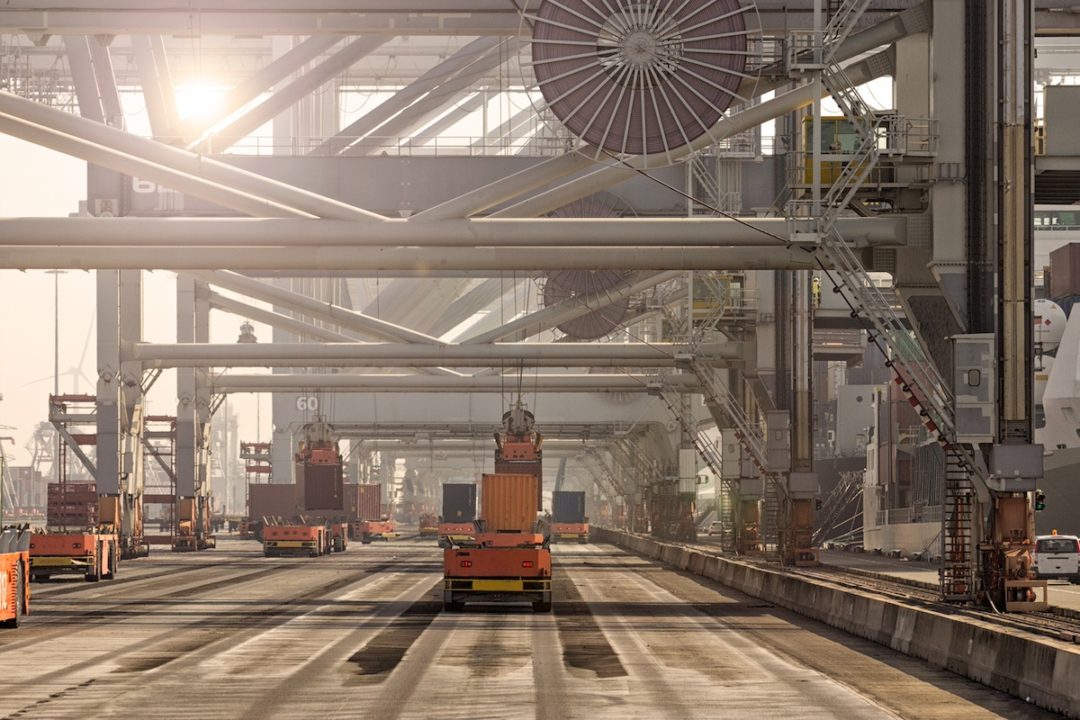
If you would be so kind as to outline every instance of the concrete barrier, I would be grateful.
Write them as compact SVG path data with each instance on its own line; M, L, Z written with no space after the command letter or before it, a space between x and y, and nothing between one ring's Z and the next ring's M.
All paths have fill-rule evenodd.
M928 608L906 605L893 599L762 566L693 550L640 535L633 535L592 526L592 540L614 544L648 558L711 579L750 595L928 662L1052 711L1080 719L1080 647L1003 627L974 618L950 615Z

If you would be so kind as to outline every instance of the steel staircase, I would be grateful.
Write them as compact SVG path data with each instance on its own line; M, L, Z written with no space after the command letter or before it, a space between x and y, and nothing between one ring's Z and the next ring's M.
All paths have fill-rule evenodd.
M941 592L943 600L960 602L973 600L975 596L975 576L977 564L974 545L974 530L976 501L975 490L970 474L958 455L949 453L946 460L945 495L942 516L942 534Z
M878 340L888 348L889 361L905 394L914 399L913 405L929 429L947 443L954 435L953 400L949 387L920 343L911 335L888 300L872 281L858 257L836 229L836 222L878 163L880 155L890 153L888 127L864 101L843 70L833 59L836 44L846 38L869 4L868 0L848 0L838 8L826 32L826 67L822 74L822 81L859 137L859 144L848 159L842 172L822 198L819 214L811 213L807 201L799 199L788 204L793 238L807 232L817 240L813 251L826 267L832 267L831 276L837 281L834 290L842 295L854 314L865 321L872 341Z
M965 601L974 598L977 559L974 555L975 491L972 478L980 475L980 468L966 449L955 444L954 404L950 387L920 343L912 336L882 292L874 285L858 257L836 229L836 222L877 165L881 156L901 153L900 147L892 147L893 135L889 124L866 104L835 58L835 49L848 37L869 5L869 0L846 0L836 8L823 38L821 80L857 134L860 142L839 176L821 199L819 213L808 212L808 202L800 199L788 203L792 238L798 240L803 232L814 239L814 253L836 281L835 289L852 308L852 315L865 321L871 340L887 349L888 363L896 375L896 381L920 416L923 423L946 449L947 456L945 510L943 514L943 564L940 576L943 599Z

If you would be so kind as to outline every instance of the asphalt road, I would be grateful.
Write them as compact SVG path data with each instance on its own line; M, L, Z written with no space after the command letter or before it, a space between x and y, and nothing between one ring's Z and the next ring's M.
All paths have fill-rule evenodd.
M557 545L555 551L554 613L536 615L526 606L477 607L460 614L441 610L441 553L429 539L350 547L348 553L316 559L265 559L257 543L225 540L214 551L180 556L165 551L123 564L117 581L94 584L76 581L34 585L33 613L19 630L0 632L0 718L423 718L757 718L776 714L794 718L1041 718L1049 715L993 690L698 578L674 572L608 545Z

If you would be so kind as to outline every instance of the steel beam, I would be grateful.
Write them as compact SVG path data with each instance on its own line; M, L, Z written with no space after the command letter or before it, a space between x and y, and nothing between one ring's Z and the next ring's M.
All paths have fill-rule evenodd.
M293 209L314 217L347 220L384 220L380 215L198 155L42 105L5 92L0 92L0 112L22 121L135 157L146 163L159 166L229 188L236 192L249 194Z
M505 62L510 53L516 52L519 42L515 39L505 39L477 56L459 72L447 80L437 83L425 95L383 124L367 139L359 141L342 154L349 155L371 155L386 142L381 138L407 137L440 111L458 95L475 85L480 76ZM449 60L436 66L440 70L450 63ZM483 38L486 44L492 38Z
M131 38L147 113L154 138L169 140L168 134L176 121L176 112L175 99L163 48L159 50L155 46L161 42L160 36L133 34Z
M622 299L678 277L683 273L675 271L660 273L651 273L641 277L632 277L600 293L586 296L572 297L487 332L474 335L463 340L463 344L478 344L495 342L497 340L521 340L557 326L572 319L591 313L615 303Z
M199 151L221 153L313 92L336 76L348 70L351 66L390 39L386 36L368 36L354 39L333 55L271 95L266 100L213 133L203 142L198 145Z
M182 120L171 133L183 139L189 145L196 145L207 132L255 100L307 64L329 50L342 39L338 35L313 35L269 63L227 92L221 101L213 117Z
M497 0L450 0L433 5L432 0L328 0L302 5L286 0L266 0L255 7L243 0L193 0L178 5L175 0L6 0L0 13L0 32L35 32L53 34L116 34L121 33L172 34L188 37L208 35L242 36L263 35L353 34L448 35L521 35L529 32L529 24L521 21L519 4ZM756 0L757 12L766 33L810 28L809 9L789 0ZM1076 28L1065 12L1037 12L1037 28L1065 34Z
M201 198L230 209L253 216L311 218L312 216L277 203L153 163L83 139L28 122L0 112L0 132L76 157L116 172L151 181Z
M439 137L451 127L481 108L490 97L487 93L487 88L482 88L478 91L474 92L430 124L420 129L417 134L421 142L425 142L429 139Z
M733 219L710 217L687 218L543 219L510 218L442 221L438 223L413 223L403 220L363 223L344 221L281 218L263 219L237 218L0 218L0 245L99 246L175 246L235 248L249 247L314 248L337 246L346 249L405 247L425 250L484 247L526 253L538 247L561 247L574 249L563 259L573 262L572 254L596 252L602 249L631 246L639 250L678 247L715 248L784 248L788 243L788 227L786 218ZM837 226L847 240L857 246L902 245L906 240L907 217L902 216L837 219Z
M359 140L370 134L414 102L496 48L500 42L498 38L485 37L473 41L396 93L385 101L348 125L335 136L326 140L312 152L317 155L335 155L343 152Z
M411 330L361 313L317 300L303 295L234 273L219 271L193 272L186 274L207 283L324 320L355 331L380 338L415 343L440 344L438 338Z
M109 46L100 37L88 38L90 52L106 124L121 129L125 127L125 120L120 98Z
M125 347L125 356L141 363L144 368L158 368L224 366L232 367L311 366L357 367L450 366L475 367L519 362L531 366L570 367L673 366L685 347L669 343L548 343L465 345L433 345L374 343L162 344L136 343ZM693 354L715 363L736 360L741 357L741 347L737 342L694 346Z
M155 247L135 246L88 247L78 246L41 247L0 246L0 269L168 269L192 271L222 268L277 271L282 268L344 272L355 270L390 272L402 270L451 270L514 271L582 269L667 270L778 270L817 269L818 265L810 254L799 249L775 248L709 248L674 246L667 248L592 248L588 253L562 254L555 248L456 248L436 249L340 247L280 248L200 248L179 245Z
M588 196L634 177L648 167L648 158L637 157L621 162L613 161L583 176L493 213L491 217L537 217L551 212L569 203ZM824 86L810 83L784 93L772 99L744 109L736 114L722 118L704 135L687 145L672 151L670 156L675 160L681 160L716 143L720 140L750 129L812 103L823 91ZM892 53L887 51L848 66L845 70L853 87L893 72ZM599 153L590 147L580 152L589 159Z
M339 373L323 375L306 374L300 375L275 374L257 375L222 375L212 380L212 386L215 393L266 392L295 392L330 391L338 393L506 393L508 379L500 377L464 377L458 378L410 375L355 375ZM603 374L554 374L530 377L523 384L523 392L566 393L651 393L655 378L651 375ZM700 386L694 376L678 375L668 379L673 390L692 393L700 392Z
M568 153L544 161L489 184L415 214L408 219L412 222L424 222L468 218L550 184L565 177L592 167L595 162L581 153Z
M286 315L240 301L211 291L208 299L211 308L288 331L300 337L306 337L331 342L352 342L356 339L333 330L308 323Z
M81 36L64 36L63 45L68 58L68 62L79 108L79 113L83 118L100 123L106 122L97 78L95 73L91 54L89 37Z
M474 287L463 294L447 307L427 329L430 333L441 337L471 317L495 303L505 294L506 281L502 278L489 278L481 281Z

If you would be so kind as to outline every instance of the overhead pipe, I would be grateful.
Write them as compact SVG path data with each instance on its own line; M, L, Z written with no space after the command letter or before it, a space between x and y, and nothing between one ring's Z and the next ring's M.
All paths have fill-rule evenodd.
M468 345L429 345L390 343L352 343L245 343L211 344L188 343L170 344L135 343L122 348L125 357L143 364L145 368L228 366L232 367L293 366L313 365L349 367L455 366L474 367L520 362L532 366L570 367L639 365L671 367L687 347L670 343L547 343ZM694 355L712 362L737 360L741 355L741 345L737 343L714 343L695 346Z
M237 248L274 246L300 249L339 246L350 249L404 247L425 249L482 247L528 252L538 247L563 247L590 252L601 249L630 246L640 249L660 249L680 246L707 249L785 247L788 236L788 224L785 218L728 219L715 217L591 219L573 218L452 220L420 224L395 219L377 223L285 218L81 218L0 218L0 245L52 245L177 246ZM906 215L879 217L845 217L837 220L837 228L851 241L861 245L903 245L906 239Z
M451 378L410 375L357 375L337 373L331 374L290 375L285 374L247 375L223 374L210 380L211 390L216 393L267 392L306 392L329 391L337 393L505 393L508 379L501 377L469 377ZM655 393L659 386L655 375L603 374L548 374L529 377L522 388L527 392L562 393ZM674 375L664 380L664 388L684 393L701 392L700 383L694 375Z
M586 270L616 269L629 270L810 270L818 267L813 255L796 248L669 247L635 248L592 248L574 253L560 253L557 248L388 248L324 246L297 248L268 247L114 246L89 246L67 245L52 247L0 245L0 269L163 269L194 271L227 268L249 271L316 270L346 273L356 270L376 271L423 270L520 271L581 269Z

